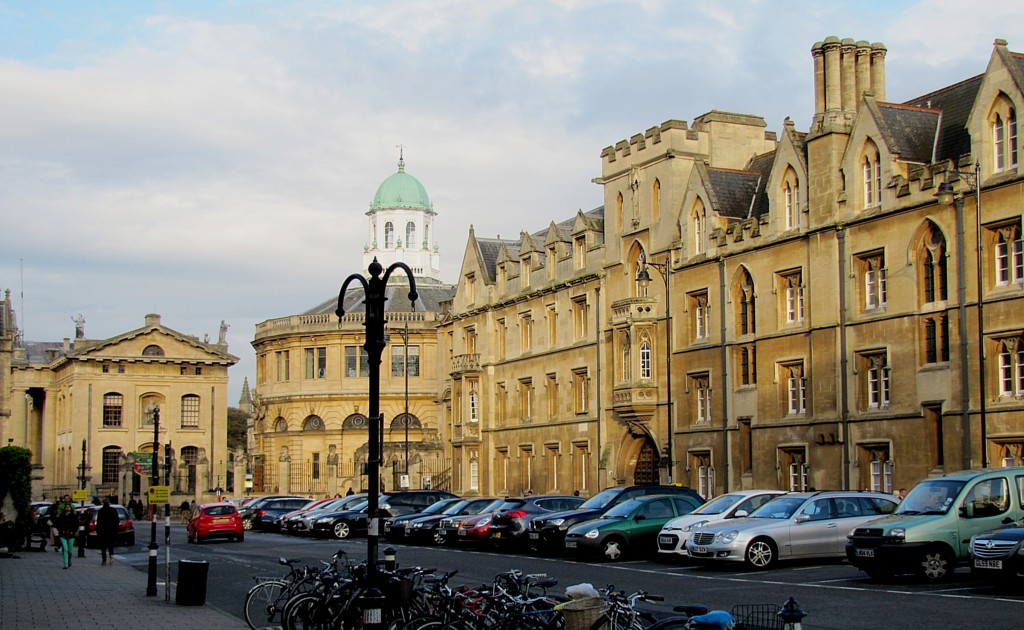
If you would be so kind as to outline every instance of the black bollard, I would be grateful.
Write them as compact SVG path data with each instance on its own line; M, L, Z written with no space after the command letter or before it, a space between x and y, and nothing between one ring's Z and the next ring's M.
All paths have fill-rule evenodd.
M802 626L801 621L807 615L800 607L793 597L790 597L783 605L781 609L778 611L777 616L782 620L784 630L800 630Z
M78 552L77 556L80 558L86 558L85 549L87 540L87 536L86 532L85 525L80 523L78 533L76 544L78 545Z
M390 547L389 547L384 550L384 570L391 572L395 571L397 567L396 556L396 550Z

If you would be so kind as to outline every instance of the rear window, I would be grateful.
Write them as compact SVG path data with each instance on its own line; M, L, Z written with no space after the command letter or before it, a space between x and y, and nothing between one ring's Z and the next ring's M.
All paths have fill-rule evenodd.
M502 510L511 510L516 509L523 506L526 502L522 500L507 500L497 509Z
M236 510L234 506L213 506L204 510L204 514L211 516L218 516L231 515L236 513Z

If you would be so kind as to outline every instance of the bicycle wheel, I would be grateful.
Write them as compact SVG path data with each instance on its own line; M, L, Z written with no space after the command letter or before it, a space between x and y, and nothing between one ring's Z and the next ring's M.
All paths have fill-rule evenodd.
M283 630L311 630L325 628L329 625L323 622L321 609L322 601L319 595L311 593L303 593L290 599L281 621Z
M243 608L245 621L252 630L256 630L271 625L281 612L279 600L288 587L287 582L276 580L260 582L250 589L246 595Z

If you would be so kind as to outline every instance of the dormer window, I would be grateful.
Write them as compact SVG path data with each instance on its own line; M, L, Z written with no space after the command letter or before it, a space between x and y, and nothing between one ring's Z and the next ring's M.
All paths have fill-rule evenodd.
M1018 161L1017 122L1015 108L1003 104L996 112L992 121L993 151L993 163L995 172L1001 172L1008 169L1016 169Z
M785 217L785 230L792 230L800 227L799 187L793 182L787 182L784 189Z
M704 206L702 201L698 200L693 209L690 216L690 221L692 228L693 255L699 255L705 253L705 231L706 227L705 220L706 216Z
M866 147L862 163L863 195L864 205L864 209L881 206L881 194L882 190L880 157L879 153L872 143Z
M520 279L521 277L521 288L529 288L531 279L530 277L532 269L530 254L521 258Z

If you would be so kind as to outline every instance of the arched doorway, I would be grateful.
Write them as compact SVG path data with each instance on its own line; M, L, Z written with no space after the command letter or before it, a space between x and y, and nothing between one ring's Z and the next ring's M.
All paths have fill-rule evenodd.
M654 485L659 483L658 464L658 455L652 441L649 437L644 439L637 456L634 473L633 485Z

